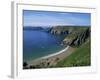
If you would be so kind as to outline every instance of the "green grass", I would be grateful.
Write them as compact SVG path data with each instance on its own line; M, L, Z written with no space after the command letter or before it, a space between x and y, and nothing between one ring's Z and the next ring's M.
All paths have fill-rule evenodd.
M90 57L91 59L90 48L90 42L88 39L88 41L81 45L80 47L76 48L74 52L69 56L63 60L59 62L58 63L56 66L63 67L67 67L80 66L89 66L91 64L91 60Z
M52 29L62 31L71 30L69 29L76 31L81 31L85 30L90 26L86 27L82 26L81 27L77 26L59 26L55 27Z

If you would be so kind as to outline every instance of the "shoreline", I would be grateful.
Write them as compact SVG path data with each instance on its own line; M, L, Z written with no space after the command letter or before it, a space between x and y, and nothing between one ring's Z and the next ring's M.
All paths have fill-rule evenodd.
M60 54L67 50L68 50L69 46L66 47L66 48L62 50L55 53L50 54L46 56L39 58L42 59L46 59Z
M74 50L75 49L69 46L66 47L66 48L60 51L46 56L42 57L39 58L31 61L28 61L28 67L33 66L34 66L43 64L43 68L45 64L47 66L48 62L50 67L51 66L58 64L57 63L57 62L62 60L71 54Z

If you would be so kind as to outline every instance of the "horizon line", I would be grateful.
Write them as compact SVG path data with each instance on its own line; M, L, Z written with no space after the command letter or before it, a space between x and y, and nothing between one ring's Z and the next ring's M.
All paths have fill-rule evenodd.
M51 27L64 26L81 26L79 27L84 26L92 26L90 25L47 25L43 26L45 25L42 26L38 25L34 26L30 25L25 26L23 25L25 27Z

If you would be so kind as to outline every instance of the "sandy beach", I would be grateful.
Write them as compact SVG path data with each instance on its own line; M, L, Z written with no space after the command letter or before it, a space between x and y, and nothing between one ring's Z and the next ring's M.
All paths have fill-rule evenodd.
M49 64L49 66L51 66L56 65L58 61L62 60L71 54L74 50L75 49L69 46L66 47L66 48L58 52L45 56L32 61L28 61L28 66L38 65L42 64L47 65L45 64Z

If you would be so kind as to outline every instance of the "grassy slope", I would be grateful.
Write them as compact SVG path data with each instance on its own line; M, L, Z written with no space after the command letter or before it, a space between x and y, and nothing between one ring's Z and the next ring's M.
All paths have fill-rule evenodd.
M78 48L76 48L76 49L70 56L66 58L62 61L58 62L59 63L55 66L63 67L67 67L78 66L86 66L90 65L90 60L91 62L90 57L90 41L89 40L86 42Z
M87 29L89 27L85 27L81 26L82 27L76 26L66 26L62 27L64 26L60 27L62 26L56 26L58 27L54 27L53 30L60 31L64 31L72 29L73 30L77 31L81 31Z

